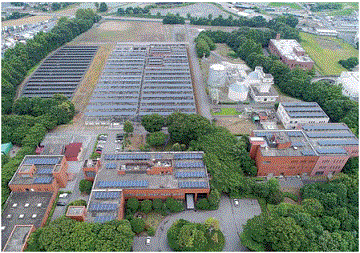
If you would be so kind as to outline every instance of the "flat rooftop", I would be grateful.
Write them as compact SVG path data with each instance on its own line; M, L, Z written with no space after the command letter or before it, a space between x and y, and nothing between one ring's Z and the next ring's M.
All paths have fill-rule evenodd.
M271 41L276 48L277 48L281 55L291 60L294 60L300 62L313 62L313 61L306 53L304 56L298 55L295 53L295 49L296 50L300 52L306 52L296 40L292 40L280 39L281 40L273 39L269 40Z
M83 213L85 209L85 206L70 206L69 205L68 210L66 214L68 216L81 216Z
M289 117L292 118L323 118L330 119L327 115L319 105L315 102L287 102L285 103L281 103Z
M15 226L10 237L9 238L6 246L3 250L3 251L10 252L21 252L24 245L25 245L27 237L28 237L31 230L33 226L31 225L20 225Z
M254 137L261 137L265 140L265 144L261 148L261 152L263 156L317 156L328 155L347 156L348 152L343 148L349 146L358 146L359 142L357 138L345 124L341 123L326 123L322 124L310 124L302 125L300 130L254 130ZM280 149L271 144L275 136L282 143L291 142L291 147Z
M2 228L1 237L2 250L4 250L4 246L10 235L12 231L16 225L33 225L37 228L39 228L43 220L47 208L50 203L51 198L53 194L52 192L11 192L3 210L1 218L1 224Z
M258 87L250 85L250 90L251 88L254 92L255 96L259 96L274 97L278 97L278 95L274 87L272 86L270 87L269 92L260 92L258 88Z
M9 185L20 185L43 184L51 184L54 179L52 173L57 171L61 168L60 164L64 156L62 155L52 156L54 155L27 155L23 160L18 169L9 183ZM30 172L30 169L34 164L36 168L32 176L31 176L25 172Z

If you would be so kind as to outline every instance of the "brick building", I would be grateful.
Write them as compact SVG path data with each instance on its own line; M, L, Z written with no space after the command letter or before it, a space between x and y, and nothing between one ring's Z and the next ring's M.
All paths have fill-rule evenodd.
M83 170L84 175L85 179L90 181L94 181L95 177L97 173L101 167L101 164L100 159L88 159L90 160L85 160L83 166L82 170Z
M296 40L280 39L280 35L278 34L276 39L271 39L268 47L271 53L276 55L280 57L281 61L292 69L296 67L299 67L303 69L310 70L313 68L314 62L305 52L305 51L301 46Z
M82 143L71 143L65 146L65 151L64 155L65 155L67 161L78 161L80 158L82 150Z
M140 152L126 152L119 154L110 154L104 155L102 165L96 174L88 206L87 215L86 220L90 222L103 222L114 219L122 219L124 215L124 204L126 199L134 197L141 200L158 198L163 199L170 197L181 199L190 198L196 201L199 196L208 196L210 189L209 181L207 171L203 159L203 152L148 152L144 153ZM84 168L84 174L88 173L87 168Z
M3 251L22 251L26 246L26 241L30 233L34 230L44 225L49 215L51 209L56 199L59 188L66 187L68 179L68 173L67 175L68 165L65 156L59 155L27 155L23 160L9 183L9 187L12 191L4 206L1 221L2 227L1 242Z
M312 124L302 125L296 130L256 130L251 134L250 141L251 144L250 155L255 161L258 169L258 176L276 176L283 175L287 176L298 175L305 175L314 176L336 174L340 172L349 158L358 156L358 140L346 125L342 123L325 123L323 124Z
M277 110L277 114L280 120L286 129L292 129L296 128L300 124L323 123L329 123L329 118L320 106L315 102L287 102L285 103L280 103Z

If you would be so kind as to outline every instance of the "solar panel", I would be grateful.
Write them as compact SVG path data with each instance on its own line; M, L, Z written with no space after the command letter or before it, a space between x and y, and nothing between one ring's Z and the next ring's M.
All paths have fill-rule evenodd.
M301 118L318 117L327 117L327 115L323 112L307 112L309 113L305 112L290 112L287 114L291 117L297 118Z
M349 132L344 132L340 133L334 132L306 132L307 136L311 138L348 138L355 137L354 134L353 134Z
M202 181L198 182L200 181L181 181L183 182L179 182L179 188L207 188L208 186L207 182Z
M106 169L116 169L117 165L114 163L107 163L105 166Z
M292 146L295 147L302 147L306 145L302 142L300 141L298 142L292 142Z
M120 198L120 192L118 191L95 191L94 194L94 198L97 199L111 199Z
M306 131L311 131L328 130L348 130L348 127L344 125L340 124L329 123L325 125L304 125L302 128Z
M303 150L301 151L302 155L307 156L311 156L316 155L314 151L312 150Z
M116 219L116 217L111 215L106 215L108 216L99 216L95 217L94 222L98 223L102 223L110 221Z
M52 170L54 169L51 168L41 168L37 169L36 173L39 174L52 174Z
M59 163L60 159L61 158L55 157L57 158L51 157L39 157L35 158L31 157L26 157L23 164L27 164L32 165L32 164L39 165L54 165Z
M123 180L119 181L99 181L97 185L97 187L102 188L120 188L139 187L148 187L149 183L147 180Z
M302 137L302 135L301 131L288 131L290 132L286 132L289 137Z
M201 153L178 153L174 154L174 159L202 159L203 157Z
M102 204L104 203L99 204L95 203L97 204L91 204L89 209L91 210L89 211L113 211L118 209L117 204Z
M332 139L330 140L319 140L318 143L321 146L332 146L345 145L343 146L352 145L359 145L359 141L355 139L337 140Z
M319 105L315 102L286 102L284 103L280 103L285 107L312 107L317 106Z
M315 150L320 154L347 154L346 150L345 150L342 148L326 148L328 149L323 148L319 148Z
M193 172L177 172L175 175L176 178L195 178L199 177L197 178L205 177L206 175L204 171L197 171Z
M34 179L34 184L48 184L52 182L53 178L51 177L38 177Z
M179 161L175 162L175 167L182 168L200 168L204 167L204 163L202 161L192 162L184 162Z

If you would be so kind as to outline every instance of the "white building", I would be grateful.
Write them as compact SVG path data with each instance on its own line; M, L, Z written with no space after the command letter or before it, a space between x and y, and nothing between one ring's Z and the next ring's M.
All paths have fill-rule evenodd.
M316 29L316 34L322 36L331 36L336 37L338 36L338 32L336 30L320 29Z
M250 93L251 98L256 102L261 103L271 102L275 102L278 96L276 91L275 90L272 86L274 82L273 81L273 76L270 74L266 74L263 72L263 68L259 66L257 66L254 71L250 73L247 77L244 82L247 87L249 87Z
M341 84L342 86L342 93L344 96L348 96L350 98L354 100L358 100L359 96L359 72L351 72L343 71L340 76L337 80L336 84Z
M299 124L305 124L324 123L328 123L329 118L319 105L315 102L289 102L285 103L280 103L277 112L279 118L282 123L286 129L294 129Z

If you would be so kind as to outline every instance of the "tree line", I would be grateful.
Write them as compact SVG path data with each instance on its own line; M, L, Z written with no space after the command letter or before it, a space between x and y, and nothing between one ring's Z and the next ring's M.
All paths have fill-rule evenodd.
M342 9L342 3L333 3L330 2L326 3L314 3L310 8L311 11L316 12L327 10L337 10Z
M168 13L163 19L163 24L185 24L185 18L180 16L179 13L174 14Z
M225 43L236 52L237 56L246 62L249 67L254 68L257 66L262 66L265 72L273 75L275 84L281 92L307 102L317 102L324 110L330 118L332 122L342 122L347 124L357 136L359 129L358 122L359 116L358 107L358 103L343 95L340 86L332 85L325 81L321 81L311 84L311 80L314 75L314 70L308 71L297 68L291 69L285 64L275 55L265 56L261 48L268 45L270 39L275 35L273 31L261 31L243 27L238 30L233 32L215 31L202 31L199 36L205 35L211 39L214 43Z

